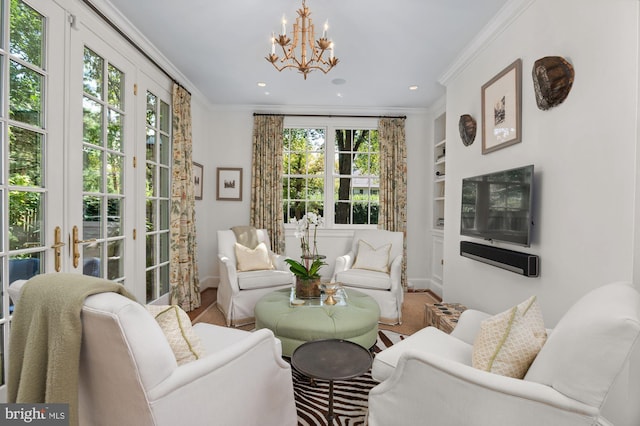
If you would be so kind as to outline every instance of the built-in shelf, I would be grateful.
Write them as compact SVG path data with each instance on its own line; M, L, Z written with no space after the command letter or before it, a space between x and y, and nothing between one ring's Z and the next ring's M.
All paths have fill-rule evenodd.
M446 174L446 113L442 113L434 119L434 136L433 157L434 161L433 174L433 180L434 184L433 191L433 228L439 230L444 229L444 206L445 196Z

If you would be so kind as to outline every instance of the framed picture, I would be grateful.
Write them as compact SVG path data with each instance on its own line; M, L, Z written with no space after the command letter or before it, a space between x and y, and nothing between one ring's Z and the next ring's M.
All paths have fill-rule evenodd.
M202 200L203 194L203 167L200 163L193 162L193 167L192 171L194 183L194 192L196 200Z
M486 154L511 145L521 142L521 88L522 60L518 59L507 67L482 87L481 95L482 101L482 154Z
M217 186L216 199L219 200L238 201L242 201L242 168L217 168Z

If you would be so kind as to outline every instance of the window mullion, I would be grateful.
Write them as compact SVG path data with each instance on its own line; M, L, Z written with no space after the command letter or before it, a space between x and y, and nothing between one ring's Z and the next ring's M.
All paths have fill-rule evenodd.
M334 222L335 208L334 181L336 177L334 168L335 152L335 126L328 126L326 130L325 143L325 173L324 200L325 206L324 211L325 227L334 228Z

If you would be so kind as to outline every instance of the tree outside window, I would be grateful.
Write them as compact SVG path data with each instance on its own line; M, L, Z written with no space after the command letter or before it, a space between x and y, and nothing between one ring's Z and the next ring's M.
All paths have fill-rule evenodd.
M284 220L287 224L293 219L299 219L308 212L316 213L328 219L327 225L377 225L379 208L379 150L378 133L376 129L343 128L327 130L319 128L286 128L283 137L284 146L283 159L283 202ZM327 154L327 145L333 145L333 154ZM325 206L333 206L332 211L325 211Z

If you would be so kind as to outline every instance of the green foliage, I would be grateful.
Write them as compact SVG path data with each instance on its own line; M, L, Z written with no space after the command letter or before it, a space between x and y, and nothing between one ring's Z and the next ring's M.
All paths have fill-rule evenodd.
M299 278L304 279L313 279L321 277L319 272L320 268L326 264L322 259L316 258L310 265L309 269L304 265L300 262L292 259L285 259L285 262L290 265L290 270L293 274Z

